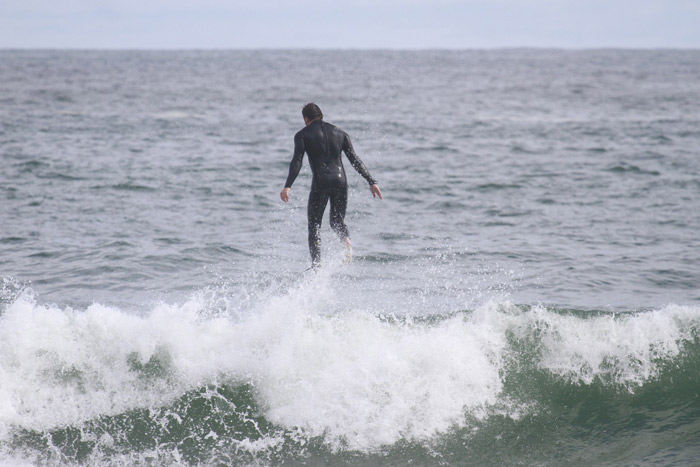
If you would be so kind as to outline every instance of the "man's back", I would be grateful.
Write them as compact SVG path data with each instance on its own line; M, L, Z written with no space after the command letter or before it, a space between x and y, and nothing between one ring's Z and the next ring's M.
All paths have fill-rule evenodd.
M334 181L345 181L345 175L343 167L341 153L349 146L349 139L346 133L335 126L318 119L300 130L295 137L295 158L297 151L305 151L309 157L309 161L315 181L319 183Z
M326 122L321 119L312 122L297 133L294 138L295 144L294 155L290 167L290 172L285 186L290 188L301 167L304 153L309 154L309 161L313 175L313 184L338 183L346 184L346 177L342 162L341 152L345 153L352 165L371 185L377 182L371 177L367 168L355 153L349 137L345 132L333 125Z

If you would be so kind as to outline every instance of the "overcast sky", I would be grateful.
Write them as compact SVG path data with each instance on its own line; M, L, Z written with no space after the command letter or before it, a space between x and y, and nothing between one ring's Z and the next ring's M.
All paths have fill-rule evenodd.
M654 48L700 48L700 0L331 0L22 0L0 0L0 48L220 49L257 48L389 48L393 49L531 47L588 48L595 47Z

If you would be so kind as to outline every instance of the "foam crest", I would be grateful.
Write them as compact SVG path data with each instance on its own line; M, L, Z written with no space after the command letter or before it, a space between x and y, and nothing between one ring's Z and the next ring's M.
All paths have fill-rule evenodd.
M693 341L700 327L700 308L670 305L662 309L638 313L610 314L583 318L573 314L554 313L541 306L533 308L522 322L514 326L521 335L539 336L541 356L540 366L545 369L574 383L590 384L597 380L607 384L620 384L632 389L658 376L664 364L682 353L684 343Z
M302 428L307 436L321 436L334 447L369 450L404 439L426 439L462 423L465 411L475 414L496 401L501 388L499 373L506 340L503 333L491 331L487 326L475 326L470 316L461 314L432 325L405 320L385 319L364 311L347 309L328 314L339 306L329 284L330 273L321 272L284 295L272 298L256 313L233 325L236 331L229 360L239 362L230 367L229 374L244 375L254 384L268 420L284 428Z
M327 443L362 450L393 443L401 439L425 439L462 423L465 410L472 412L495 402L501 386L499 375L500 348L506 343L498 337L485 346L474 332L468 320L460 316L445 321L432 328L409 323L397 325L364 313L348 312L332 317L307 316L304 325L285 334L269 357L265 359L260 388L267 406L267 418L280 425L301 427L312 436L325 435Z
M156 312L146 318L130 315L113 308L95 304L83 311L40 305L25 297L14 302L0 319L0 357L3 382L0 409L0 420L26 428L40 430L58 426L73 425L100 415L119 413L132 408L161 403L176 395L181 389L164 378L153 377L144 367L162 347L163 341L159 335L165 324L159 322L162 317Z

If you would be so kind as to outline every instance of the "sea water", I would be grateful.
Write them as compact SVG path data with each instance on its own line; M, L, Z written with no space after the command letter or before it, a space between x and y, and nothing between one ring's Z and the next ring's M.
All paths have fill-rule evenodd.
M700 95L700 51L522 50L478 51L200 51L194 52L0 51L0 465L574 465L693 465L700 461ZM365 181L346 163L350 188L347 222L354 245L354 262L342 265L343 248L323 219L323 268L309 272L305 204L311 177L307 164L293 186L289 204L279 201L304 103L318 102L328 121L345 129L385 195L383 202L372 198Z

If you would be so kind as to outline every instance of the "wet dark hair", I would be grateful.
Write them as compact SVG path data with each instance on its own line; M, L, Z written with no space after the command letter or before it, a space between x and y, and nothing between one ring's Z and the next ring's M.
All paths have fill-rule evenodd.
M318 119L323 119L323 114L319 106L314 103L308 103L303 107L302 111L302 115L308 119L312 121Z

